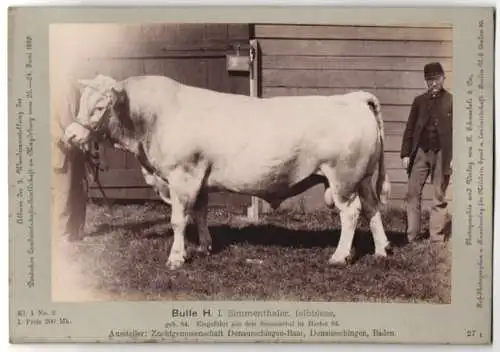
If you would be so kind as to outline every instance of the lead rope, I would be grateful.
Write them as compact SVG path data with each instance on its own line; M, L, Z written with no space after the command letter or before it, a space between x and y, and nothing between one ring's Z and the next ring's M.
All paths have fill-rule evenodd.
M104 191L99 179L99 171L106 171L101 167L99 151L99 147L95 145L90 148L95 152L89 151L84 151L85 161L85 166L87 170L88 174L90 174L93 182L97 184L99 190L103 198L104 203L107 209L103 214L108 217L112 217L112 206ZM87 190L89 198L95 204L93 198L90 194L90 181L86 177L87 185Z

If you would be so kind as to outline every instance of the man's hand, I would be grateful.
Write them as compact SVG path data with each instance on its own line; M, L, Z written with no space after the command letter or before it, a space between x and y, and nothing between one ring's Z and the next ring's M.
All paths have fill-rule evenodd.
M403 157L402 160L402 167L406 170L408 170L410 159L409 157Z

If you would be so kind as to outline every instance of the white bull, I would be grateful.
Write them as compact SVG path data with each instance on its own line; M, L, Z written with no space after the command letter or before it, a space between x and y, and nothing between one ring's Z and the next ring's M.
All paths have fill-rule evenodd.
M277 97L264 99L216 92L183 84L163 76L136 76L119 82L105 76L99 75L93 79L80 81L82 89L79 111L75 123L66 130L66 140L84 144L90 139L107 138L118 146L133 153L141 164L147 182L155 187L165 201L172 205L171 224L175 235L166 266L172 269L181 267L186 259L185 232L190 216L196 222L199 233L199 250L210 252L212 242L207 223L208 192L227 191L260 197L276 208L281 202L319 183L325 183L324 201L330 207L336 205L340 212L341 232L339 243L329 262L333 264L346 262L351 250L352 242L360 211L366 215L373 235L376 255L385 256L388 243L378 207L386 202L390 187L384 167L383 126L378 99L369 92L357 92L333 96Z

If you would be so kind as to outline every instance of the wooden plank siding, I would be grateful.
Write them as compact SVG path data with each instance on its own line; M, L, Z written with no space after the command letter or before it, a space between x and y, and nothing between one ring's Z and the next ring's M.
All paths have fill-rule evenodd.
M259 41L261 53L261 97L300 95L326 95L339 94L361 89L375 94L381 101L385 132L385 162L392 185L391 204L401 204L405 200L408 176L402 168L399 155L403 133L413 99L426 90L422 67L429 61L441 61L446 75L445 88L452 92L453 77L452 42L453 32L451 26L441 25L416 27L407 25L378 27L369 26L325 25L285 25L257 24L254 30L255 36ZM283 207L299 208L306 211L324 206L322 186L317 186L312 190L283 203ZM428 206L432 195L430 188L427 184L424 188L424 205Z
M234 53L237 44L243 50L249 46L249 24L157 24L153 23L124 25L102 24L84 27L87 32L81 38L80 46L88 49L80 53L81 63L75 69L78 77L92 77L98 73L108 75L119 80L135 75L165 75L186 84L211 89L222 92L249 95L249 76L242 74L231 74L226 69L226 55ZM104 162L108 170L100 173L99 178L107 197L111 199L143 200L159 198L144 181L137 160L129 153L105 147L101 151ZM250 197L226 193L210 195L210 205L219 205L228 204L242 206L250 204ZM91 184L90 196L98 198L103 197L95 184Z
M364 40L369 40L422 41L452 41L452 33L448 27L413 27L391 26L351 26L333 25L329 26L319 25L278 25L272 25L260 24L255 26L255 37L261 39L274 39L278 38L289 39L341 39Z

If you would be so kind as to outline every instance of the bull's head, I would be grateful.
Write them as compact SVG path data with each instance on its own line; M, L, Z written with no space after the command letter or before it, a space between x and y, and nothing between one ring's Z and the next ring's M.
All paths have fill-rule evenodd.
M113 111L113 107L116 102L116 98L119 94L115 88L117 81L109 77L102 75L97 75L94 79L80 80L79 82L81 95L78 114L74 122L67 127L63 139L64 143L82 146L91 141L99 140L104 134L107 123Z

